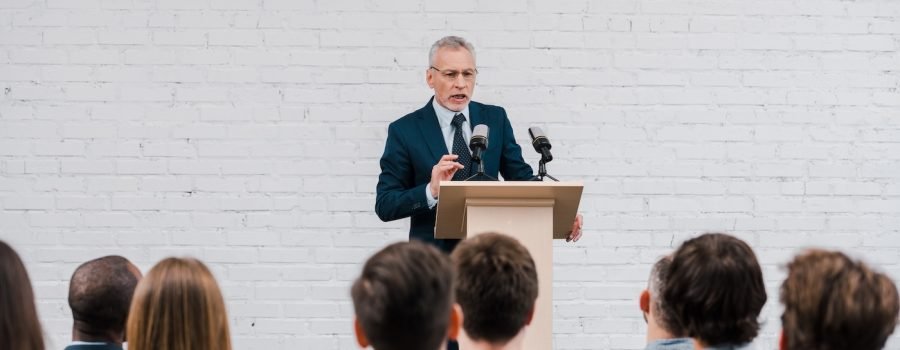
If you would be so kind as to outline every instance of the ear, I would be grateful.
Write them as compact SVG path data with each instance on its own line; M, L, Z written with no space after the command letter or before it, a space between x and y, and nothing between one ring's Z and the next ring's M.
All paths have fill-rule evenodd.
M429 88L433 89L434 87L434 80L435 78L433 70L430 67L426 69L426 82L429 87Z
M366 348L370 345L365 335L357 317L354 317L354 329L356 337L357 342L361 348Z
M787 349L786 345L787 340L784 333L784 332L783 328L779 333L779 339L778 343L779 347L779 350L785 350Z
M643 313L649 313L650 309L650 295L649 291L645 289L640 295L639 300L639 306Z
M458 339L459 333L463 323L463 315L461 307L458 304L454 303L451 309L449 326L448 327L448 339L454 340Z
M525 325L530 325L531 321L532 322L535 310L535 305L533 305L531 309L528 312L526 318Z

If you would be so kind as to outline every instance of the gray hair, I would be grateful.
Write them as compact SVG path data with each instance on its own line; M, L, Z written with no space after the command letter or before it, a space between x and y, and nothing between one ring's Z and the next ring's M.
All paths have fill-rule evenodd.
M667 281L667 271L672 260L670 254L662 257L652 266L648 283L648 291L650 291L651 295L657 301L658 305L660 301L661 291L665 286Z
M475 51L473 45L467 41L463 38L456 36L446 36L436 41L431 47L429 53L429 66L434 66L434 57L437 51L441 48L451 48L453 49L464 48L469 51L474 60L475 57Z
M653 302L650 306L654 309L653 311L656 316L656 321L662 328L676 336L682 336L684 332L670 314L667 314L666 309L662 307L664 302L662 296L663 290L667 287L669 280L668 271L672 261L672 255L667 255L660 258L653 266L651 270L647 288L651 295Z

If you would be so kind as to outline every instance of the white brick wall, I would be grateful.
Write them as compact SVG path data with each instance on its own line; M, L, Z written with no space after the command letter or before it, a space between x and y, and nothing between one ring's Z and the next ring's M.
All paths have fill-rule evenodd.
M585 181L585 238L576 244L557 242L555 274L556 347L560 349L641 349L644 327L635 300L651 263L687 238L706 230L732 231L754 246L765 268L770 293L760 348L772 348L779 327L777 289L784 272L779 267L803 246L832 246L863 257L900 278L900 2L892 0L662 1L602 0L533 1L89 0L0 0L0 238L12 242L26 260L38 295L42 319L55 349L67 344L71 318L65 299L68 277L78 263L105 254L122 254L146 269L165 255L192 255L209 262L225 291L238 349L353 349L348 286L363 260L381 246L406 237L407 222L381 223L373 213L377 165L389 122L423 105L430 94L423 80L428 44L446 34L459 34L476 43L480 73L476 100L506 107L521 143L529 126L542 125L555 144L551 173L563 179ZM526 147L525 159L534 164L538 157ZM900 341L892 339L888 348L900 350Z

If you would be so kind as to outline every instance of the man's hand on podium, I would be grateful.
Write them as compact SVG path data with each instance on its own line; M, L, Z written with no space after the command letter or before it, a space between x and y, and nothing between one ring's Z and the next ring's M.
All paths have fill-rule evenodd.
M582 234L583 218L581 214L577 214L574 222L572 226L572 229L566 239L567 242L577 242L581 238Z

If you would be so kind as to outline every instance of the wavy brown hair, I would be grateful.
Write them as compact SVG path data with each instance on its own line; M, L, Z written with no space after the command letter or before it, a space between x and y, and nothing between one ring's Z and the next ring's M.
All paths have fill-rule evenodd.
M889 336L894 332L900 310L897 287L887 275L874 271L862 262L855 261L842 253L819 250L811 250L798 256L788 264L788 275L781 287L780 298L784 306L782 321L786 349L835 350L843 349L874 350L883 348Z
M16 252L8 245L0 240L0 348L7 350L44 350L43 335L36 308L33 290L25 266Z
M201 262L192 258L167 258L156 264L139 283L134 294L127 324L128 344L129 350L231 350L231 345L227 313L221 292L210 270Z

